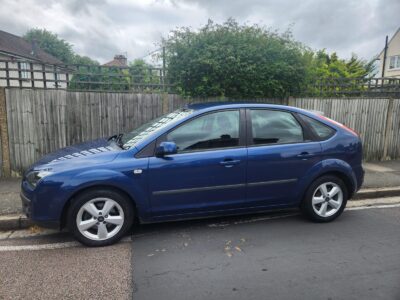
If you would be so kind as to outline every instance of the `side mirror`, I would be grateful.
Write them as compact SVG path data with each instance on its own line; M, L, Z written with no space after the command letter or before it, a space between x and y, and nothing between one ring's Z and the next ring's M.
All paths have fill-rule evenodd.
M158 157L162 157L167 155L176 154L177 152L177 147L175 143L173 142L163 142L156 148L155 155Z

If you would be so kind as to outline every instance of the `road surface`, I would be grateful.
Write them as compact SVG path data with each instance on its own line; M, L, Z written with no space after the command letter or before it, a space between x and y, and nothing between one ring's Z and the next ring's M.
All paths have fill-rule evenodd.
M103 248L85 248L79 245L66 233L43 232L39 230L0 233L0 299L86 299L90 298L107 299L325 299L400 299L400 205L390 205L389 207L352 209L345 211L343 215L331 224L316 224L308 222L295 212L284 212L269 214L141 226L117 245Z

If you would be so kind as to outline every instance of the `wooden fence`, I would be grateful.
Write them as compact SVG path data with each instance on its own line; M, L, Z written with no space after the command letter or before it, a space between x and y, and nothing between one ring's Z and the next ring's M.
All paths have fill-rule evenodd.
M66 146L95 138L109 136L116 133L129 131L149 120L184 105L187 101L176 95L170 94L141 94L123 93L77 92L62 90L0 88L0 176L20 176L28 166L45 154ZM378 98L339 98L335 99L311 98L292 98L284 100L274 99L257 99L256 102L287 104L313 110L323 111L325 115L345 124L359 132L364 142L364 159L369 160L392 159L400 158L400 99ZM213 101L229 99L197 99L197 101ZM4 109L2 109L2 89L4 93Z
M183 105L185 100L175 95L167 94L141 94L119 93L73 92L63 90L37 90L10 88L5 91L6 98L9 152L11 172L11 176L19 176L26 168L43 155L69 145L122 132L126 132L162 114L173 110Z

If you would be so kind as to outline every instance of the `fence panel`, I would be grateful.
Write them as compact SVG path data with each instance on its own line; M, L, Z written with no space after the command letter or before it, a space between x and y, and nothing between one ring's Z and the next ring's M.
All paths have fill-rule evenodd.
M388 155L387 159L393 159L400 158L400 99L393 99L393 105L392 118L391 122L389 126L388 139Z
M21 175L24 170L43 155L69 145L101 137L106 137L118 133L129 131L152 119L181 106L187 101L176 95L158 94L105 93L91 92L72 92L64 90L25 89L9 88L6 92L6 96L12 175L16 176ZM167 105L162 105L165 100Z

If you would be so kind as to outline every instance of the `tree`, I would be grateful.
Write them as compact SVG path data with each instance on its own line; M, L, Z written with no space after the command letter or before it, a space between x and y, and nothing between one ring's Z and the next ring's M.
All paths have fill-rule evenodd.
M311 74L318 78L322 78L326 79L333 78L358 78L369 77L374 75L374 61L368 62L364 60L359 59L355 54L352 54L351 58L347 60L343 59L339 59L335 51L330 55L326 53L325 49L313 53L312 61L310 65Z
M147 63L142 59L136 59L129 64L129 72L131 80L132 87L137 87L143 90L145 85L155 85L150 88L151 90L155 90L157 84L160 84L160 74L156 74L156 71L152 65Z
M307 83L300 94L315 95L322 95L329 96L339 94L343 95L348 92L354 93L366 90L368 80L375 75L375 66L373 60L369 62L358 58L354 53L350 59L340 59L336 53L328 54L325 49L314 52L310 51L307 55L308 66L307 75Z
M85 65L98 66L99 64L99 62L90 58L91 57L85 56L81 56L77 54L74 55L73 63L76 64L81 65Z
M66 64L95 65L99 65L99 62L90 58L87 56L81 56L77 54L73 51L73 45L61 38L56 34L49 31L45 29L41 29L35 28L27 31L23 37L30 42L35 41L41 49L57 58Z
M184 95L194 97L223 96L237 98L268 97L282 97L296 92L301 88L306 79L307 61L304 56L306 48L292 39L290 32L279 34L258 26L239 25L234 19L228 19L224 24L216 24L210 20L208 24L196 31L189 28L181 28L171 32L168 38L163 41L166 51L167 68L169 80L176 85L177 91Z
M41 49L57 58L66 64L70 64L74 63L74 57L75 55L72 48L72 45L63 39L59 38L58 35L51 32L45 29L41 29L35 28L36 29L31 29L27 31L23 37L27 40L32 42L34 39L38 45Z

